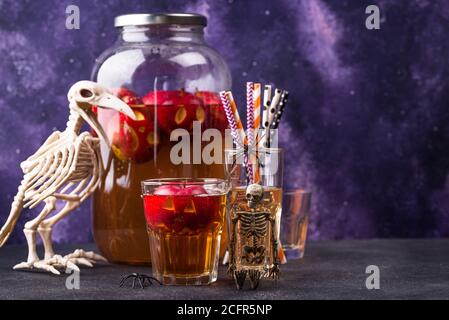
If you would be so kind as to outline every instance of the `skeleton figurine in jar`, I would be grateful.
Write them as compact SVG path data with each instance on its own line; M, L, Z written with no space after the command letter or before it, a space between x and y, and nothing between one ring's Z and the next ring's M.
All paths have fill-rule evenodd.
M248 276L252 289L256 289L259 284L260 278L267 275L275 279L279 278L278 238L276 234L278 219L276 219L276 212L273 212L269 204L271 202L269 190L265 190L260 184L251 184L246 188L245 199L235 199L230 211L230 242L229 246L230 258L228 270L229 275L233 277L239 290L243 287L246 277Z

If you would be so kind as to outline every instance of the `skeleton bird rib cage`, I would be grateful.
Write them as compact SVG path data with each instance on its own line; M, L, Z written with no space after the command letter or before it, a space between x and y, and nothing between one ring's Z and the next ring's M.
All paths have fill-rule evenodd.
M35 218L25 223L24 232L28 247L28 257L26 261L16 265L13 269L38 269L60 275L58 268L69 268L79 271L78 265L91 266L98 261L107 261L100 255L79 249L65 256L55 254L51 240L53 226L70 213L92 194L97 187L103 171L103 164L100 153L100 138L109 146L108 138L92 110L93 106L115 110L135 119L132 109L124 102L96 83L89 81L79 81L70 88L68 95L70 113L65 131L54 131L36 152L20 164L24 175L12 204L10 212L6 222L0 231L0 247L6 242L24 208L33 208L42 203L44 204L43 208ZM36 232L42 238L45 254L43 259L39 259L36 250ZM81 128L84 122L88 123L96 133L98 137L94 137L88 132L81 132ZM56 208L56 203L59 199L64 205L60 210L50 217L49 216Z

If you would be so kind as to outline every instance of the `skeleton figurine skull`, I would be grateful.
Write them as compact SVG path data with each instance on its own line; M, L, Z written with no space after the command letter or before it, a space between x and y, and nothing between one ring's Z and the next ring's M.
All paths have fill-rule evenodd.
M263 191L264 193L263 187L259 184L252 184L247 187L246 192L246 197L248 204L249 208L253 209L259 204L263 197Z
M110 109L120 112L135 120L135 114L127 104L96 83L89 81L80 81L73 85L68 93L70 115L64 131L56 131L52 133L38 150L20 165L24 175L15 197L7 220L0 232L0 247L6 242L12 231L18 219L23 208L32 208L44 202L42 210L35 218L25 223L24 232L28 246L28 257L26 261L16 265L13 269L37 269L57 274L61 274L56 268L68 268L79 270L78 265L92 266L96 261L107 261L103 257L93 252L87 252L77 249L72 253L65 256L58 255L54 252L51 238L53 226L69 214L94 192L98 185L103 171L103 163L100 153L100 139L109 145L108 139L92 110L92 106ZM36 232L40 235L43 241L45 252L44 260L39 259L36 250ZM81 128L84 122L88 123L99 137L94 137L88 132L81 132ZM63 202L62 208L51 217L48 216L56 209L57 200Z
M252 289L257 289L261 277L267 274L272 278L277 279L279 274L278 243L275 233L277 220L269 211L264 210L262 203L264 195L264 188L258 184L250 184L246 190L246 198L248 210L231 210L231 229L230 244L229 248L230 254L230 258L228 272L234 279L238 289L242 288L248 275ZM267 259L272 261L272 266L267 267L266 263Z

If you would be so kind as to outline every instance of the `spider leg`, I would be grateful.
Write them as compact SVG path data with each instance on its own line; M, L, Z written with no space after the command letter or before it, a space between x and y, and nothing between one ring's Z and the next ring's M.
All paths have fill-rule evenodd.
M162 285L162 283L157 279L153 277L149 276L145 274L141 274L140 277L141 281L142 279L142 283L145 287L146 282L148 282L148 285L152 285L153 284L152 281L153 280L159 284L160 285Z
M245 155L245 152L243 151L241 152L239 152L236 156L235 162L233 163L236 163L238 159Z
M237 163L238 159L244 155L244 152L238 152L236 155L235 159L233 161L230 172L228 174L229 178L231 176L234 171L237 167Z
M256 159L258 166L258 167L263 168L266 166L260 161L260 158L257 152L256 155Z
M240 148L244 148L245 146L244 142L241 142L240 139L237 139L236 143L238 147L239 145Z
M152 280L156 281L159 285L162 285L162 283L157 279L153 277L148 277L148 280L151 285L153 283L151 282Z
M259 145L262 139L267 135L265 130L263 130L262 134L260 134L258 135L256 140L256 144ZM269 148L269 146L267 146L267 143L270 143L270 141L265 141L265 142L262 147L267 148ZM273 128L270 128L270 132L271 130Z
M125 284L126 280L134 276L134 274L129 274L131 275L127 275L123 276L120 282L120 287L121 287Z
M133 290L135 288L136 280L139 278L137 276L133 278L132 286Z
M263 134L258 134L257 137L255 144L258 145L259 145L260 142L265 136L266 135L265 130L261 133Z
M144 289L144 283L145 279L144 275L139 275L139 277L137 277L139 285L140 285L141 289ZM143 277L143 281L142 283L142 279Z

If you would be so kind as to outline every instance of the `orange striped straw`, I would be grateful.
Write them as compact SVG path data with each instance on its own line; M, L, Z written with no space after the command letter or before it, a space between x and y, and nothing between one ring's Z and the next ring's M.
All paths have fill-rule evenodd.
M254 83L253 97L254 103L254 121L255 141L257 141L257 137L259 129L260 129L261 121L261 84L259 83Z
M261 125L262 120L261 117L261 83L254 83L253 95L254 107L254 127L255 137L254 141L255 141L254 147L257 148L259 137L259 132ZM251 159L251 163L255 163L254 178L254 183L260 183L261 178L260 174L258 161L256 156L251 154Z
M231 109L235 119L237 130L240 136L241 140L245 145L246 142L246 136L244 131L242 122L236 105L235 100L233 96L231 91L227 91L228 98L230 103Z

